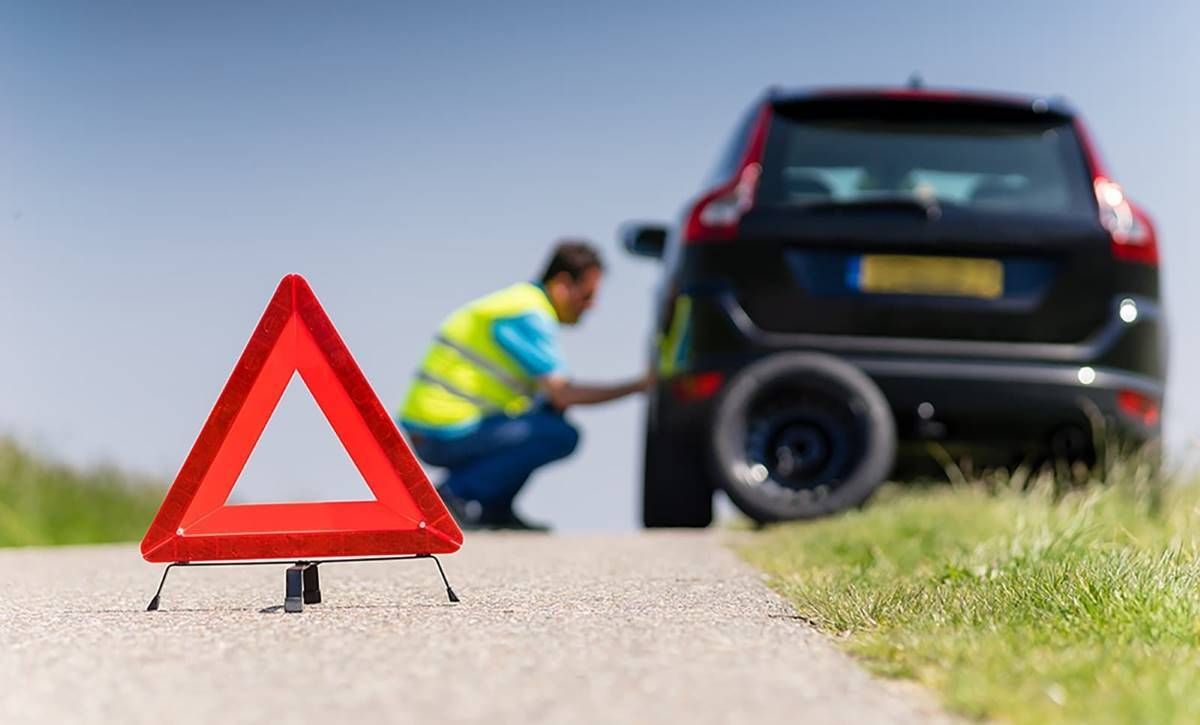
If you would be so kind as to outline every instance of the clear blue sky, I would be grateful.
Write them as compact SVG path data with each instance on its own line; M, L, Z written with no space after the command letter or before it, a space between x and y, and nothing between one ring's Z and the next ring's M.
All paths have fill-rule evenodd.
M683 11L639 3L296 2L7 2L0 7L0 430L75 461L109 460L169 478L180 464L279 277L293 271L306 274L385 403L394 407L438 318L464 300L534 273L551 239L566 234L591 237L609 249L612 275L593 316L565 338L572 366L581 378L621 377L642 367L652 266L617 254L613 231L629 218L671 218L699 183L739 111L768 84L899 84L918 68L930 84L1065 95L1084 111L1116 176L1158 219L1173 327L1170 436L1177 445L1200 432L1200 386L1186 374L1200 362L1200 340L1188 318L1200 303L1196 182L1200 159L1200 52L1195 41L1200 7L1188 2L1008 2L692 3ZM522 501L527 512L575 528L622 528L635 522L641 406L632 401L576 414L586 431L581 454L535 480ZM357 495L362 486L303 389L288 393L237 491L249 498Z

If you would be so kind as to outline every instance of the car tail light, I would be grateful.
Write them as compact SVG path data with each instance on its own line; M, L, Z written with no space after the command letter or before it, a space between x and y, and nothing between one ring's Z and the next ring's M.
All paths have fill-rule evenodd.
M1102 225L1109 231L1112 238L1112 254L1118 260L1154 265L1158 265L1158 253L1156 235L1152 224L1147 215L1128 200L1120 184L1100 175L1093 182Z
M1148 426L1153 426L1159 423L1161 413L1159 401L1155 398L1133 390L1126 389L1118 392L1117 400L1119 409L1125 414L1139 421Z
M700 373L688 374L680 376L672 382L672 388L676 398L682 401L699 401L711 398L720 390L725 380L724 374L719 372L702 372Z
M696 201L688 215L684 231L684 243L690 244L727 241L735 237L741 217L752 207L762 169L761 163L771 111L770 103L764 103L752 126L745 150L732 177L704 194Z

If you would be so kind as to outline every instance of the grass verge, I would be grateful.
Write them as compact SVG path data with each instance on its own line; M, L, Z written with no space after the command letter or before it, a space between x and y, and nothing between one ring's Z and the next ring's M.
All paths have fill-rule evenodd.
M753 535L741 548L745 558L769 573L774 587L794 603L800 615L832 635L878 674L916 680L940 693L948 709L968 716L1022 722L1200 722L1200 484L1164 486L1130 466L1107 477L1119 483L1102 486L1094 483L1059 495L1050 480L1032 483L989 481L929 489L886 489L868 508L823 521L781 526Z
M162 498L162 488L156 482L133 478L112 467L98 467L80 470L46 461L8 439L0 438L0 546L19 546L94 543L138 540L142 537Z

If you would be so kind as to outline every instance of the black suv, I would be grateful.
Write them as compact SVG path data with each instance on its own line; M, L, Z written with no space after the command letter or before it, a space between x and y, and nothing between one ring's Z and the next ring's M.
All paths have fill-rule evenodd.
M1107 173L1079 117L1060 101L917 89L770 91L753 104L739 123L702 193L688 204L675 227L630 223L621 235L631 253L663 259L653 356L661 377L648 402L643 509L645 526L705 526L711 522L714 489L729 486L729 461L713 461L723 431L714 414L736 375L764 359L803 353L833 358L862 372L883 395L898 442L895 474L902 477L927 460L931 440L949 454L1010 465L1042 456L1089 460L1097 424L1124 440L1147 442L1159 438L1165 362L1165 327L1159 303L1158 250L1152 222ZM742 422L735 467L801 503L772 512L769 504L747 513L760 520L806 517L842 508L853 500L821 505L821 496L838 489L860 438L788 410L813 406L794 391L774 388Z

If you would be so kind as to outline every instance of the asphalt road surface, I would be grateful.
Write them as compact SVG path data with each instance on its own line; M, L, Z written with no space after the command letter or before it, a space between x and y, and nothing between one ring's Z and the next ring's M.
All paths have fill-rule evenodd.
M470 535L462 552L442 559L461 602L449 604L432 561L322 565L323 602L295 615L282 612L285 565L173 570L157 613L143 611L162 569L144 563L132 545L0 551L0 723L60 722L154 723L539 722L927 722L943 718L925 692L871 678L803 622L725 547L720 533L653 533L584 536Z

